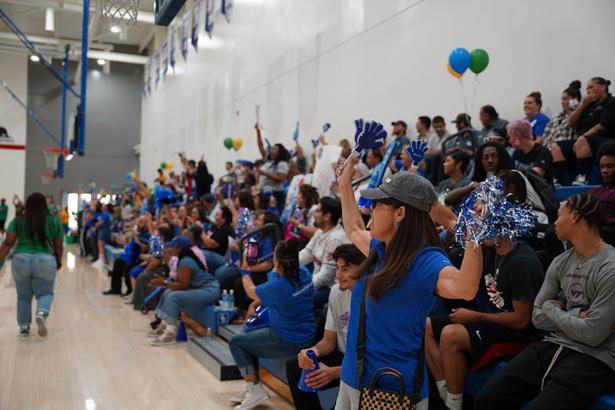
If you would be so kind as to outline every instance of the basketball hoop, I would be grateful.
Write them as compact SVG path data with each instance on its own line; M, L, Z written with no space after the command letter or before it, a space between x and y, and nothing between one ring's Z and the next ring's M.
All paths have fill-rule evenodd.
M44 173L40 173L39 175L41 179L41 183L44 185L48 185L52 180L56 178L56 173L46 172Z
M137 21L139 0L98 0L98 10L100 17L100 22L108 29L115 27L119 29L118 31L111 30L114 32L121 32L121 29L126 27L129 25L136 25Z
M64 157L68 154L68 150L66 149L63 150L58 148L43 148L43 153L45 157L46 167L55 171L57 168L58 162L58 158L61 153L64 153Z

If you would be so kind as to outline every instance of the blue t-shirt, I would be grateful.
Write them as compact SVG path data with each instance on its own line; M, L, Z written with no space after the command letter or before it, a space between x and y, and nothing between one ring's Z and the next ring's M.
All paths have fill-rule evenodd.
M100 219L98 219L103 221L103 224L99 227L102 229L109 229L111 226L111 216L110 212L106 211L103 211L100 215Z
M258 257L261 258L272 254L274 249L273 244L272 238L269 236L264 236L266 237L262 238L259 244L259 248Z
M296 285L272 270L268 275L268 281L255 288L256 293L262 304L269 307L270 326L285 342L301 345L311 343L316 336L316 329L313 308L313 298L314 292L311 275L304 267L300 267L299 279Z
M436 302L435 289L440 270L452 264L442 249L434 247L426 247L419 252L398 285L389 291L376 302L366 295L365 340L365 358L362 384L369 384L374 373L380 368L393 367L402 373L407 393L413 393L413 382L418 356L423 341L426 320ZM361 299L366 280L365 276L355 284L352 291L346 353L343 360L341 378L348 385L356 389L360 387L357 372L357 339ZM383 242L372 239L369 250L376 248L380 259L375 271L378 271L384 259L385 247ZM391 377L384 377L378 385L385 390L399 391L399 383ZM420 397L425 398L428 394L428 383L427 370L425 366L424 382Z
M540 111L533 119L526 118L530 123L532 127L533 136L534 138L543 136L546 126L550 121L549 117L548 117Z
M177 267L179 273L179 269L184 266L190 268L191 272L191 277L188 289L196 289L204 287L216 281L215 277L205 270L199 267L199 265L190 257L185 256L179 260Z

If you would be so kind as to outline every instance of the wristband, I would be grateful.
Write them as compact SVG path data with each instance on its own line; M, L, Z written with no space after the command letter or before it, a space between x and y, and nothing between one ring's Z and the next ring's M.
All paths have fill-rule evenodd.
M247 270L243 270L243 268L240 272L242 277L245 276L250 276L250 274L251 272Z

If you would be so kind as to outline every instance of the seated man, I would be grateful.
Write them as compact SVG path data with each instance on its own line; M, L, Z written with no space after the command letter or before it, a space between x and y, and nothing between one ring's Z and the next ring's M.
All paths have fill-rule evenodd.
M569 197L560 205L556 227L558 239L570 241L574 247L559 255L550 265L542 287L535 301L533 313L533 323L540 330L551 332L544 340L530 345L487 383L475 398L474 409L518 409L532 400L531 409L579 409L589 407L597 398L611 390L615 384L615 334L612 329L615 324L615 249L601 240L599 230L603 220L603 209L599 200L586 193Z
M525 120L514 120L507 127L507 131L509 135L511 144L515 149L513 156L513 160L515 168L520 170L531 169L541 176L550 184L552 184L552 166L553 158L551 152L544 146L538 143L533 139L532 128L529 122Z
M458 150L454 150L445 154L443 165L443 170L447 178L441 181L436 188L436 192L440 203L444 203L444 199L449 192L450 191L463 187L471 183L471 178L465 175L465 172L470 160L466 153Z
M296 386L302 374L302 369L310 369L314 367L313 363L307 356L307 350L313 350L318 359L320 369L309 374L308 385L315 389L332 387L339 384L339 377L343 356L345 352L349 317L351 292L359 272L359 267L366 257L352 244L342 244L335 250L332 257L336 262L336 277L338 282L331 290L329 297L329 306L326 317L323 338L312 347L301 351L297 359L293 358L287 362L286 373L294 404L298 410L312 410L320 408L319 398L316 393L305 393Z
M338 223L342 211L340 201L331 197L322 197L317 207L314 216L314 226L319 228L315 233L306 246L300 251L299 256L300 265L305 266L313 262L314 266L312 279L314 287L314 303L317 308L321 307L327 302L330 289L335 283L335 263L332 258L332 254L339 245L349 242L342 227Z
M471 157L473 157L479 146L478 136L479 132L471 127L471 119L470 114L460 113L453 122L456 125L457 133L450 138L443 142L444 146L444 155L451 150L456 149L461 150Z
M124 247L124 252L121 257L117 258L114 263L113 268L110 274L111 278L111 288L102 293L106 295L121 294L122 282L123 277L128 291L122 296L129 296L132 292L132 283L128 274L130 270L141 262L139 255L143 252L147 251L150 238L149 225L148 220L146 216L142 216L137 219L137 225L128 244Z
M543 278L542 266L535 252L529 245L514 238L514 233L507 228L502 228L496 238L484 242L486 246L495 249L491 252L485 252L483 267L484 282L475 300L476 309L456 308L449 316L429 317L426 326L425 348L428 367L436 382L439 394L449 409L460 410L463 406L463 393L465 376L469 368L478 363L491 346L498 343L515 343L518 347L528 343L537 337L535 329L531 325L531 315L533 303L540 288ZM514 194L517 203L523 203L526 198ZM514 227L515 220L510 217L509 224Z

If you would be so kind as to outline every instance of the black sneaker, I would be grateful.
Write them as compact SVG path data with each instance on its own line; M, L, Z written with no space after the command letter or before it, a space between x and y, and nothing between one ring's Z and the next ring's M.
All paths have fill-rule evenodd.
M129 290L124 293L122 293L120 294L124 297L126 297L132 294L132 290Z
M108 290L102 292L103 295L120 295L122 294L121 291L112 289L108 289Z

